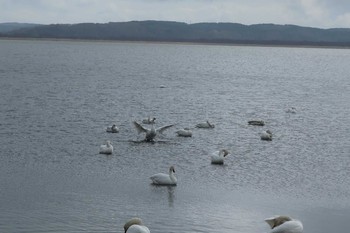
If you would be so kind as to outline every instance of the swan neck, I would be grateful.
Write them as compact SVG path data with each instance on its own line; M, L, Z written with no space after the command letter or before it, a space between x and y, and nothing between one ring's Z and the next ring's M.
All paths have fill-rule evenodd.
M176 182L176 178L173 171L171 169L169 172L169 176L172 181L175 182Z

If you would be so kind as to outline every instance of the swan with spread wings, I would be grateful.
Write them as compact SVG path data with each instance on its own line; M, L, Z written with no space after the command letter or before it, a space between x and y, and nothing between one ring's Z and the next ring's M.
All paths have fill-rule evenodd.
M150 142L154 142L155 137L159 134L161 134L167 129L173 126L174 126L174 124L168 125L162 127L156 128L154 128L154 124L153 123L150 129L144 127L139 123L135 121L133 123L136 129L139 134L141 133L145 133L146 134L145 139L145 141Z

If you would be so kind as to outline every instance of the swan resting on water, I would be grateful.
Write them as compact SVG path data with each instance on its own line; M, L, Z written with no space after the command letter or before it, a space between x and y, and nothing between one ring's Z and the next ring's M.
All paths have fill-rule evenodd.
M261 133L260 138L261 136L261 140L271 141L272 139L272 132L270 130L266 130L266 131Z
M111 133L118 133L119 131L118 127L114 124L113 123L112 127L107 127L106 132Z
M224 159L229 153L226 149L222 149L219 151L215 151L217 152L212 153L211 158L211 163L214 164L224 164Z
M173 126L173 124L164 126L156 129L154 128L154 124L152 124L151 129L146 128L142 126L142 125L135 121L133 123L135 127L139 134L143 132L146 134L145 139L146 142L154 142L155 137L160 133L162 134L165 130Z
M142 220L139 218L133 218L129 220L129 221L125 223L124 228L124 233L150 233L150 229L149 231L148 227L144 226Z
M177 185L177 179L174 174L175 172L174 166L171 166L169 169L169 174L162 173L158 173L151 176L150 179L152 180L152 184L159 185Z
M184 137L192 137L192 132L189 128L186 128L176 131L177 136Z
M112 146L110 141L108 140L105 142L107 143L100 146L100 152L98 153L103 154L112 154L113 152L113 146Z
M271 229L270 233L302 233L303 229L303 225L302 225L301 221L294 219L289 218L291 217L285 216L275 216L264 220L270 225Z
M147 118L142 120L142 123L145 124L154 124L156 119L155 117L150 117L150 116Z
M216 125L212 124L207 120L206 122L203 122L196 125L196 128L214 128L215 126Z

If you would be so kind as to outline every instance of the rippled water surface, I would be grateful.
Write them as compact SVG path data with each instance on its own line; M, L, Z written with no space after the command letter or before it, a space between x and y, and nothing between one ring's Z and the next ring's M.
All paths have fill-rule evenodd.
M0 136L1 144L0 167L0 232L123 232L123 223L132 216L141 217L153 233L179 232L238 233L267 232L269 226L262 220L273 215L284 214L303 220L305 233L347 232L350 213L350 123L350 49L336 49L221 46L166 44L53 41L22 41L0 40ZM155 143L136 143L144 138L137 133L132 124L133 119L139 121L149 116L157 117L157 127L176 123ZM170 165L175 166L178 183L177 187L159 187L150 185L149 175L160 172L167 172ZM226 159L224 166L211 165L209 156L213 151L226 147L231 153ZM113 155L99 155L99 146L106 140L110 140L114 147ZM178 138L174 131L186 127L193 128L193 138ZM268 129L273 132L273 141L260 141L259 133ZM195 129L194 125L207 120L216 125L214 129ZM249 126L247 121L261 118L267 124L263 127ZM107 134L104 129L114 123L118 125L120 132L116 134ZM298 109L295 114L285 112L290 106Z

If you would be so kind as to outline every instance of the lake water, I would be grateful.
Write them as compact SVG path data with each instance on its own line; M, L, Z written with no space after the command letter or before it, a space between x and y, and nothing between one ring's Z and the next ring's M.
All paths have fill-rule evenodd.
M187 232L222 233L255 233L268 232L269 228L264 219L281 213L302 220L305 233L349 232L348 223L350 219L350 65L350 49L264 47L139 43L9 40L0 40L0 138L1 144L0 167L0 232L122 232L125 221L134 216L140 217L153 233ZM156 143L137 143L144 135L138 135L132 124L133 119L139 121L149 116L156 116L158 126L173 124ZM177 187L159 187L151 185L149 175L160 172L167 172L170 165L174 165L178 182ZM220 148L227 148L231 153L226 159L224 166L211 165L209 155ZM99 155L99 147L106 140L110 140L115 148L112 155ZM193 128L193 138L177 138L175 131L185 127ZM260 141L259 133L269 128L274 134L272 141ZM207 120L216 125L214 129L195 129L194 125ZM247 121L261 118L267 124L263 127L249 126ZM114 123L121 129L117 134L107 134L104 129ZM285 113L290 106L298 109L295 114Z

